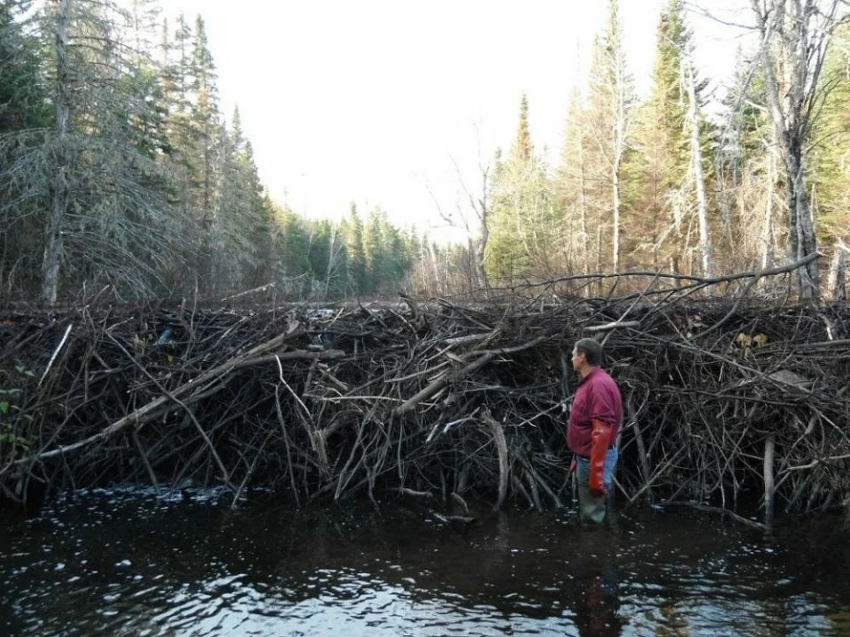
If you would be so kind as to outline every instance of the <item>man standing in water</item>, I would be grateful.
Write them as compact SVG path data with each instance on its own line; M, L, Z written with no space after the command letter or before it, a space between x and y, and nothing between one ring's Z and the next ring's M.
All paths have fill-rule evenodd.
M567 430L567 443L575 457L581 521L586 522L603 523L606 513L606 496L611 486L613 474L618 458L616 442L622 422L622 398L617 384L601 367L603 352L602 344L593 339L584 337L575 344L572 354L573 368L581 377L570 412Z

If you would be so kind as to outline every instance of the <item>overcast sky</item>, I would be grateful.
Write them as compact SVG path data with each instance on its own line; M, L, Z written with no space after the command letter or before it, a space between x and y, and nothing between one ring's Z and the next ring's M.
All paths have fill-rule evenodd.
M203 16L218 74L224 112L229 120L234 104L239 104L244 131L253 144L261 178L273 198L311 217L341 218L354 200L363 211L379 204L398 226L413 224L434 234L441 223L435 210L452 211L460 197L456 161L464 183L474 189L479 158L488 163L497 147L508 149L515 133L521 95L528 95L532 140L553 164L557 162L569 94L579 72L587 66L592 38L603 28L607 3L603 0L430 0L426 2L400 0L164 0L170 15L182 11L193 22L197 12ZM654 40L660 8L668 0L620 0L629 61L638 88L646 92L654 54ZM692 19L698 38L698 61L718 75L730 65L737 43L704 20ZM735 1L712 0L712 7Z

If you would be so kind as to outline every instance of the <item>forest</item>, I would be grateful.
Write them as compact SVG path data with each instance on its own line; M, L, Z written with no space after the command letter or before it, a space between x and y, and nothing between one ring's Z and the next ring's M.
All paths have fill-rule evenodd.
M53 303L100 297L120 302L197 297L214 301L233 299L339 300L393 296L400 291L428 296L475 296L572 273L660 271L705 277L781 265L820 252L799 274L795 292L802 298L845 294L844 265L850 221L847 190L850 117L844 108L850 89L850 36L843 4L836 0L753 0L747 17L752 27L748 46L741 43L731 89L718 99L694 65L694 38L684 1L670 0L659 17L650 94L638 100L624 47L624 31L617 0L609 0L607 24L594 40L589 75L574 89L567 109L559 163L548 166L528 131L534 105L520 96L515 138L482 166L457 203L466 243L441 245L415 229L394 227L379 205L363 212L354 203L337 221L310 219L272 200L260 181L250 142L243 133L238 110L222 114L214 60L202 18L165 20L157 0L119 2L0 0L0 301Z
M375 295L397 287L412 269L419 242L415 235L392 226L378 207L361 216L354 205L342 223L306 219L270 199L259 179L251 144L242 131L238 107L227 119L220 111L216 71L201 15L191 23L181 15L174 25L162 20L159 2L144 0L123 3L66 0L38 5L28 0L1 0L0 9L0 301L70 302L96 294L120 302L194 296L218 301L249 290L274 291L278 298L299 299Z

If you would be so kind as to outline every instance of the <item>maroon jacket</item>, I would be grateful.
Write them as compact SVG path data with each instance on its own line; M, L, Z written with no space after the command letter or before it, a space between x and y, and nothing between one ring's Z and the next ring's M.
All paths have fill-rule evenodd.
M623 415L621 395L616 382L601 368L595 367L581 381L575 395L569 418L567 432L567 440L570 450L577 455L587 457L591 455L591 419L599 419L611 426L611 443L613 444L617 437L622 423Z

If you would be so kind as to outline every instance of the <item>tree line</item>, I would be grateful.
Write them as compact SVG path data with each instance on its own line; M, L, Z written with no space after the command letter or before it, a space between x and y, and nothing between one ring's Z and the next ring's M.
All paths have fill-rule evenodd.
M260 181L250 141L243 135L238 107L227 122L221 112L215 66L201 16L191 24L182 15L169 24L156 0L132 0L122 3L98 0L60 0L36 5L32 0L0 0L0 299L40 299L48 304L108 290L110 297L126 300L181 297L192 294L211 299L273 287L282 294L298 299L369 295L396 291L411 269L422 242L415 233L394 227L378 207L362 216L354 206L342 223L308 220L271 200Z
M850 30L837 0L751 0L751 47L739 49L731 88L720 104L710 102L706 81L700 78L694 64L694 41L683 0L669 0L659 17L651 93L642 101L637 97L624 50L623 29L617 0L609 0L606 29L594 41L588 79L571 94L559 164L550 168L536 151L528 130L529 104L523 96L515 138L506 156L496 153L478 201L488 203L469 207L482 230L477 239L475 266L481 279L496 287L567 272L669 271L708 277L796 261L818 250L835 253L832 287L838 295L844 293L843 262L850 225L848 197L850 122L846 109L850 88ZM822 285L818 263L814 261L800 272L797 291L804 299L819 295Z
M48 303L90 296L104 290L117 299L181 298L192 294L211 299L229 298L251 290L269 290L297 299L361 297L407 290L430 295L471 293L569 273L669 271L710 277L725 272L765 268L800 259L818 250L834 254L830 288L844 291L843 262L850 225L848 190L850 119L844 107L850 94L850 32L841 0L750 0L751 46L741 49L729 91L718 104L695 67L693 34L683 0L669 0L659 16L651 92L638 100L624 49L624 30L617 0L608 0L607 22L593 44L589 76L572 90L558 163L549 167L530 136L528 99L522 97L513 144L481 169L477 186L463 189L468 242L439 246L413 229L397 229L379 207L362 214L353 204L341 221L309 220L270 199L259 178L250 142L243 133L238 108L226 119L221 112L216 71L202 19L166 21L156 0L54 0L0 0L0 300L39 299ZM824 266L813 261L798 275L798 293L806 299L821 293Z

